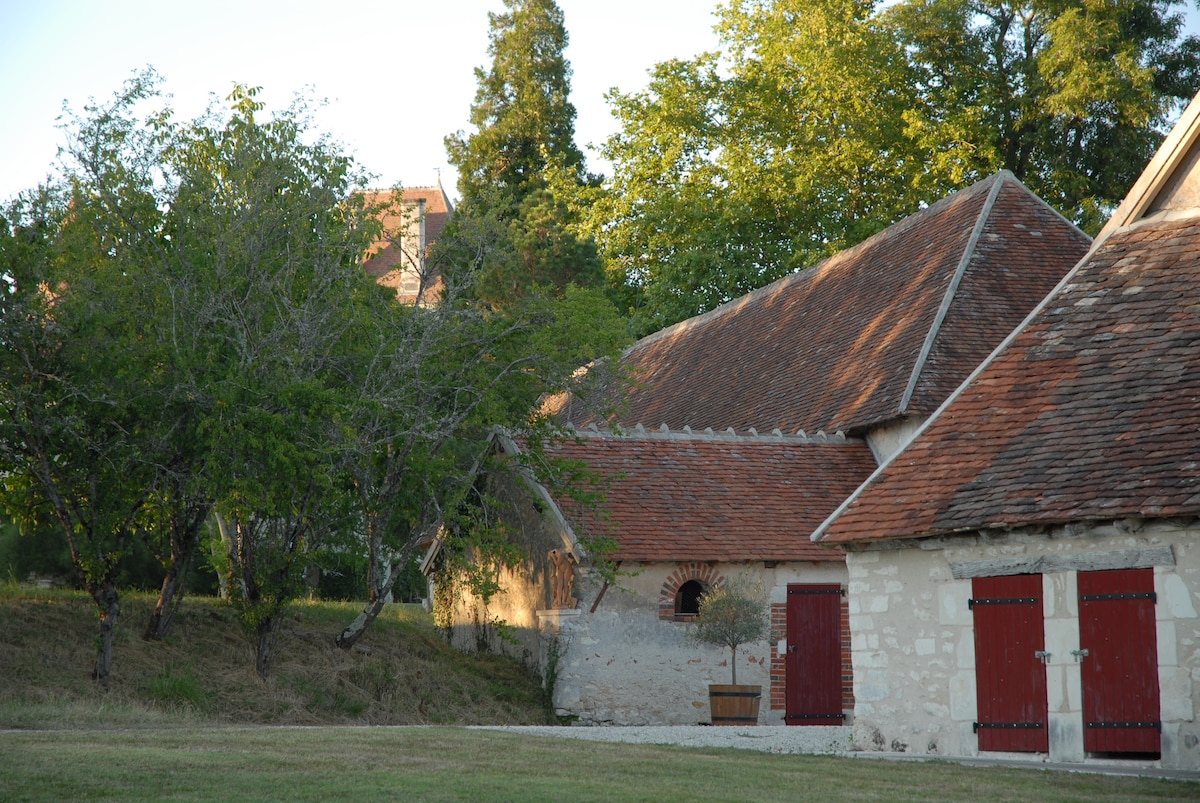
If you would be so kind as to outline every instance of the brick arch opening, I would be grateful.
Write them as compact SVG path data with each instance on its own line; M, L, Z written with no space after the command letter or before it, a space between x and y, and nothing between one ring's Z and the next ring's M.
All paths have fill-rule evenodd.
M665 580L661 589L658 608L660 619L668 621L690 621L695 617L695 611L687 609L693 599L698 600L699 595L722 583L724 579L714 566L707 563L692 562L679 565L671 575Z
M700 597L709 590L696 580L689 580L681 585L675 596L675 615L698 615Z

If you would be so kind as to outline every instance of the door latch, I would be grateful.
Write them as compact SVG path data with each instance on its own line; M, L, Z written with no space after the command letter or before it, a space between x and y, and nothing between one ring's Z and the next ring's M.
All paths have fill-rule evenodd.
M1035 651L1034 656L1038 659L1044 664L1048 665L1051 653L1047 651Z
M1081 663L1084 657L1087 657L1089 654L1089 650L1085 648L1083 649L1072 650L1071 653L1075 658L1076 662Z

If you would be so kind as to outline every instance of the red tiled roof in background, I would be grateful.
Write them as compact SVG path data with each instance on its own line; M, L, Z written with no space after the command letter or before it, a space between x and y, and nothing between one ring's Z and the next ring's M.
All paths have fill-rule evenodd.
M1000 173L901 221L855 247L703 315L687 320L637 342L623 358L642 385L628 396L628 411L619 418L626 427L636 424L767 430L862 433L871 427L910 414L928 414L1001 341L1087 250L1089 239L1006 173ZM571 410L567 399L559 399L558 413L579 426L592 422L585 412Z
M942 534L985 528L1200 514L1200 219L1150 223L1112 234L1031 321L892 463L888 464L822 533L827 542L841 543Z
M638 561L780 560L841 561L842 553L810 542L811 532L876 466L864 442L837 438L802 438L794 436L744 436L646 432L626 435L586 434L553 447L552 455L584 462L612 484L605 487L604 521L559 497L555 502L578 532L613 535L619 545L617 560Z

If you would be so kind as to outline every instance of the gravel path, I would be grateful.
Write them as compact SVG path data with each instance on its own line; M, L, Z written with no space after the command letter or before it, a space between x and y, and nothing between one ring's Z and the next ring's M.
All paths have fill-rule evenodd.
M575 726L558 727L549 726L479 726L483 729L552 737L629 743L740 748L780 754L840 754L851 750L851 728L843 726L818 726L796 727L774 726L741 727L735 726Z

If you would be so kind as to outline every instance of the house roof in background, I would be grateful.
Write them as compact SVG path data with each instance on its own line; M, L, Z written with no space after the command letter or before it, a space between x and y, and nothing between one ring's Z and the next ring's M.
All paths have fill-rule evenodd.
M835 544L1019 527L1200 514L1200 95L1196 96L1085 259L925 425L913 442L856 491L813 536Z
M910 414L927 415L961 382L1086 252L1089 239L1005 171L916 213L854 247L705 314L677 324L636 343L623 357L640 384L628 397L621 424L702 428L863 433L872 427ZM557 413L580 426L594 420L565 398L557 400Z
M587 511L567 499L557 498L554 502L577 533L612 535L619 545L616 560L651 562L688 560L709 561L780 560L841 561L842 553L811 542L811 531L874 470L875 461L864 442L842 437L811 437L640 430L627 434L588 432L552 447L551 455L584 462L604 480L605 501L598 511Z
M409 220L405 215L410 215L424 203L425 242L427 248L439 238L453 211L452 205L441 185L430 187L408 187L401 190L401 205L384 214L381 221L386 231L403 233ZM368 257L364 262L364 269L379 280L400 266L404 257L393 241L382 239L372 244ZM365 193L368 203L382 203L394 196L394 190L374 190Z

